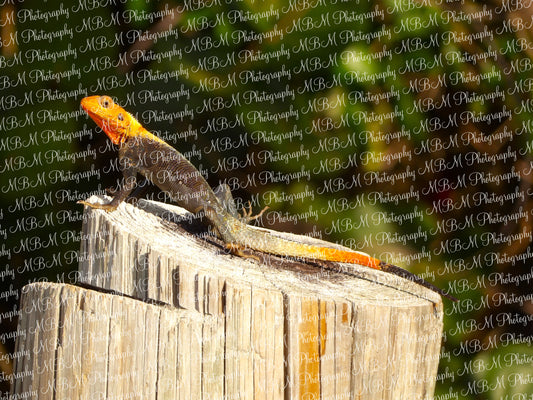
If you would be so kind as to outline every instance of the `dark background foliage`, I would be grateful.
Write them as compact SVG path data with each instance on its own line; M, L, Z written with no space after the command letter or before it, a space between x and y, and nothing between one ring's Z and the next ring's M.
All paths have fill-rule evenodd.
M532 6L519 2L425 1L322 1L289 3L277 1L146 2L139 1L71 2L5 1L1 3L0 112L0 247L3 296L0 302L2 390L8 386L19 296L22 285L36 280L71 281L76 269L83 209L75 202L114 185L120 173L113 168L117 151L80 109L79 99L90 94L110 94L153 132L164 138L204 171L210 184L228 181L241 204L251 199L255 210L270 206L264 223L271 228L320 236L367 252L417 273L461 299L457 304L445 303L445 334L436 392L437 398L493 399L533 392L530 374L533 354L531 347L532 204L531 199L531 106ZM157 190L150 191L149 197L162 199Z

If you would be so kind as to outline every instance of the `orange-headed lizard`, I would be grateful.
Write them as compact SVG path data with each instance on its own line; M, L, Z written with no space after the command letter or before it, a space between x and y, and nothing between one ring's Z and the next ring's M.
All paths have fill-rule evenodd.
M455 301L456 299L419 277L405 270L362 253L296 242L254 229L246 224L246 218L239 218L219 195L215 193L198 170L179 152L162 140L149 132L131 115L107 96L92 96L82 99L81 106L96 123L119 148L119 161L123 176L123 184L113 195L112 200L106 204L93 204L86 201L78 202L90 207L112 211L129 195L136 185L136 174L140 173L166 193L180 206L194 213L201 211L226 245L234 254L245 255L242 250L251 249L277 255L308 259L313 259L357 264L384 271L409 279Z

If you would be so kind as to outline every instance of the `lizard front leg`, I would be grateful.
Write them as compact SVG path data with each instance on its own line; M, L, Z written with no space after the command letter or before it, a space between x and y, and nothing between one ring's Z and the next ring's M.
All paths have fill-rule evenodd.
M269 207L267 206L262 209L258 215L252 215L252 210L250 201L248 204L248 210L243 205L242 210L242 215L238 213L235 201L227 184L220 184L214 191L215 195L226 210L230 215L244 223L247 224L251 221L260 218L262 215Z
M123 202L135 187L136 185L136 170L130 167L123 170L123 184L117 190L113 192L113 199L109 203L105 204L91 203L85 200L78 201L78 204L82 204L89 207L97 209L102 209L109 212L115 210L121 202Z

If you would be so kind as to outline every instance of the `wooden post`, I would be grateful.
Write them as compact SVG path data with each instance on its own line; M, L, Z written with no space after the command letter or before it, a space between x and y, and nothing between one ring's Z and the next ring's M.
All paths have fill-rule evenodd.
M252 253L262 261L228 255L217 239L199 239L198 223L190 223L190 214L176 206L140 200L138 207L123 203L114 213L86 209L80 256L79 278L82 283L126 295L119 296L62 284L35 284L27 286L22 300L19 330L27 332L18 339L14 393L37 391L31 398L246 399L431 399L434 391L442 334L442 304L439 295L420 286L395 276L355 265L324 263L307 264L274 256ZM296 241L319 242L308 238L282 233Z

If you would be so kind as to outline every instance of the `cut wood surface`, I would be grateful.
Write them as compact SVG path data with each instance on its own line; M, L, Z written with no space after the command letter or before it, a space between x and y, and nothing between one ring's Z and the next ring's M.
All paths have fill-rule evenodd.
M134 297L143 301L61 285L32 285L23 298L23 305L29 297L50 298L57 311L50 311L61 328L56 334L81 339L69 340L69 349L51 349L48 354L23 357L16 362L17 371L32 370L43 357L53 358L56 364L54 378L67 376L82 398L289 399L432 399L438 365L442 332L442 303L438 294L404 279L357 265L320 262L309 263L253 252L254 259L228 255L220 241L206 236L198 221L179 207L141 200L137 207L124 203L114 212L86 209L80 256L79 281L84 284ZM16 384L16 389L43 388L51 376L21 375ZM50 332L34 331L17 345L31 349ZM95 374L106 377L108 383L94 386L95 392L76 386ZM23 312L19 328L29 330L42 316ZM99 302L95 312L102 314L102 321L86 323L85 307ZM128 349L133 352L126 363L114 364L109 361ZM274 233L296 240L312 242L320 241L290 234ZM91 360L91 354L97 354L94 361L80 365L67 360L78 358ZM111 317L116 303L124 309L119 318ZM139 364L148 369L137 376ZM189 341L184 341L185 329L189 329ZM56 399L79 398L71 394ZM98 340L86 339L96 332ZM92 197L91 202L108 200ZM97 397L103 389L108 396ZM165 380L164 391L158 380Z

